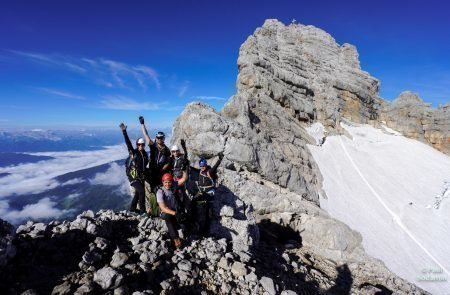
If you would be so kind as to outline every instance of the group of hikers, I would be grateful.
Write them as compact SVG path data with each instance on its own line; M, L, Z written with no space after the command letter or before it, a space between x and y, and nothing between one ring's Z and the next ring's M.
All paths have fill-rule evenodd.
M190 166L185 142L182 138L180 144L184 151L182 154L176 144L169 149L165 143L165 134L161 131L157 133L154 141L149 136L144 122L144 117L140 116L139 119L144 138L140 137L136 141L136 147L134 148L127 133L127 127L124 123L120 124L129 154L126 163L126 173L132 188L133 196L129 210L134 214L153 216L159 216L165 221L170 236L176 248L180 247L182 243L179 234L179 230L203 236L207 233L211 216L211 204L215 191L217 176L217 169L223 158L223 153L218 154L218 160L213 167L209 166L205 158L201 158L199 162L199 169ZM146 153L145 146L147 142L150 152Z

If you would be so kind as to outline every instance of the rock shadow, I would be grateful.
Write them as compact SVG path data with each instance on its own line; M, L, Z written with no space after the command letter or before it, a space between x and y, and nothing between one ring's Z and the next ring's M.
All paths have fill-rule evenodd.
M351 272L346 264L336 267L337 274L336 278L330 277L318 268L314 267L314 264L308 264L303 261L296 255L288 251L291 249L297 249L302 247L302 239L301 234L289 227L280 225L269 220L263 220L258 223L261 238L258 247L252 247L250 251L251 257L249 265L255 268L255 272L258 278L266 277L272 280L275 287L276 294L280 294L284 290L290 290L300 294L350 294L353 282L353 278ZM322 287L324 281L332 282L333 286L327 289Z
M6 294L19 294L27 290L31 289L35 291L39 294L51 294L54 287L63 283L63 278L72 273L80 271L79 262L83 261L83 257L90 248L90 246L101 234L92 234L80 229L71 229L61 233L53 233L51 229L55 226L48 225L45 231L39 232L37 236L32 237L27 234L23 234L17 235L14 241L17 251L15 257L9 261L7 265L0 270L0 290ZM133 228L137 229L137 221L129 220L118 220L116 221L109 221L104 225L110 233L119 232L125 233L119 237L112 244L123 247L121 242L134 235ZM99 260L91 265L95 265L108 264L115 247L111 245L105 249L102 255L106 260ZM114 241L113 235L107 237Z

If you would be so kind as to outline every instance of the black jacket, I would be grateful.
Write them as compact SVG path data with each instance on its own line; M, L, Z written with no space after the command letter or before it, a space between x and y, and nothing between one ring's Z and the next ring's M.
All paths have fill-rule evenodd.
M145 150L139 151L139 149L137 148L133 148L133 147L126 131L125 129L123 133L128 150L130 155L134 156L133 157L134 164L139 174L139 178L145 179L144 178L147 174L147 166L149 162L148 156L146 151Z

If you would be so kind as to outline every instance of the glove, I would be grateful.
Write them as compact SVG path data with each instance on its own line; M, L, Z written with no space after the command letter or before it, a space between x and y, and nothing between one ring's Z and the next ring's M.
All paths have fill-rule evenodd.
M221 161L224 157L223 151L222 153L221 151L218 155L218 156Z
M140 123L143 124L144 124L144 118L145 117L141 116L139 118Z
M123 122L118 126L120 127L122 131L124 131L128 128L127 127Z
M184 148L186 148L185 140L183 139L179 140L181 141L181 146Z

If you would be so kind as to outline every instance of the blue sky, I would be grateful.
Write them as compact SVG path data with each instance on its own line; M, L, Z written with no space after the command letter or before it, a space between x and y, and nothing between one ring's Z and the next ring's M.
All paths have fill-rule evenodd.
M340 45L346 41L358 47L362 68L381 80L381 96L391 101L403 90L417 92L426 101L436 105L450 101L450 29L449 7L442 1L398 1L394 3L379 1L264 1L110 1L11 1L0 3L0 128L22 127L29 128L64 128L73 126L114 128L122 121L130 125L137 125L137 117L142 113L150 125L157 128L169 126L182 110L185 104L194 100L202 100L219 110L235 90L238 50L247 37L268 18L275 18L287 24L294 18L300 23L314 25L330 33Z

